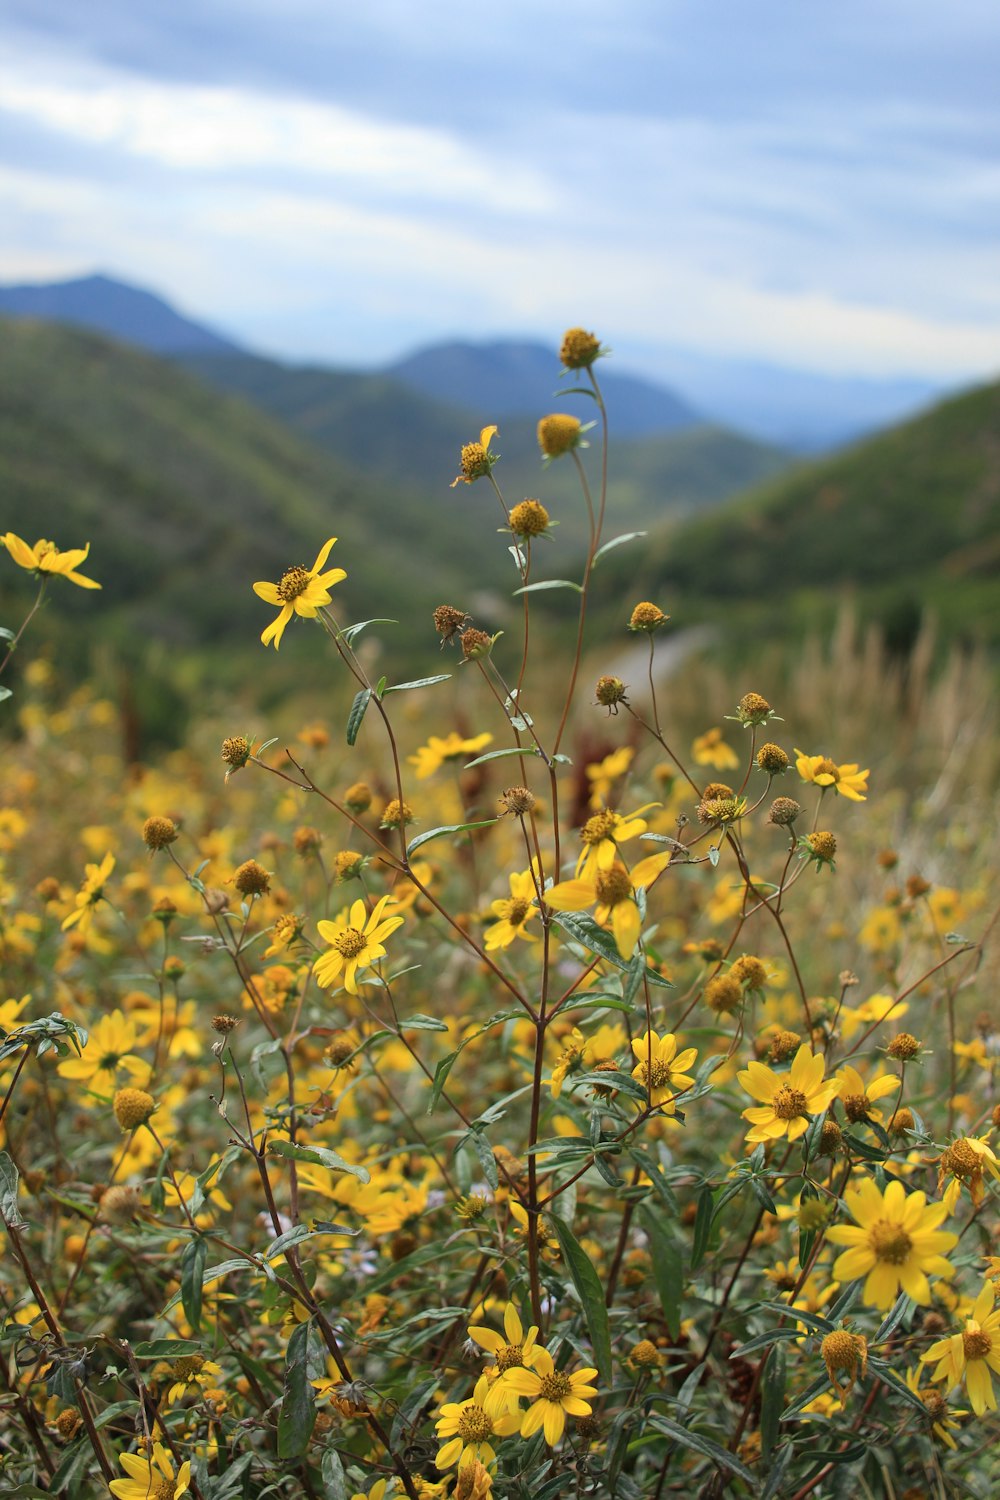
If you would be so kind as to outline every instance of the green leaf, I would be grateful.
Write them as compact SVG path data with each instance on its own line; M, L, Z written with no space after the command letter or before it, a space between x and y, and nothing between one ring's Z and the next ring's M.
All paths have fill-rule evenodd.
M647 1099L647 1089L630 1075L622 1072L610 1071L589 1072L570 1076L570 1083L574 1089L582 1086L613 1089L644 1104Z
M592 1263L566 1222L555 1214L549 1221L559 1241L561 1252L581 1301L594 1352L594 1360L602 1384L608 1388L612 1382L612 1359L609 1322L602 1284Z
M927 1409L919 1395L913 1392L905 1382L883 1360L870 1358L868 1364L869 1372L899 1395L914 1409L920 1411L926 1416Z
M0 686L0 702L1 702L13 696L12 688L4 686Z
M602 545L595 554L591 566L595 566L600 559L612 549L636 539L643 538L649 534L645 531L634 531L611 539Z
M181 1258L181 1297L185 1315L193 1332L198 1334L201 1328L202 1298L204 1279L204 1271L207 1258L207 1241L199 1235L186 1246Z
M390 685L385 688L382 696L392 693L412 689L416 689L436 684L450 679L452 673L435 675L394 685Z
M497 818L452 825L444 825L420 834L411 841L407 848L407 856L411 857L417 850L432 840L442 836L460 833L491 826L497 822Z
M0 638L12 641L16 640L16 635L14 631L6 627L0 626Z
M674 1217L679 1217L680 1209L675 1196L659 1164L645 1148L631 1147L628 1154L635 1163L640 1166L645 1174L649 1177L653 1192Z
M0 1215L9 1228L23 1227L25 1222L20 1215L18 1207L18 1170L9 1154L5 1151L0 1153Z
M763 1458L769 1459L777 1443L780 1429L780 1420L785 1401L786 1377L786 1352L783 1344L775 1343L766 1356L761 1388L761 1412L759 1425Z
M284 1139L273 1139L268 1141L268 1150L273 1154L289 1159L318 1164L335 1171L346 1172L357 1177L364 1183L370 1182L370 1173L362 1166L347 1162L334 1151L324 1147L299 1145Z
M410 1017L402 1019L399 1024L401 1030L421 1030L439 1032L447 1032L448 1026L439 1019L418 1013Z
M395 1451L401 1444L406 1429L411 1428L422 1410L440 1384L437 1376L421 1381L406 1397L400 1405L395 1415L390 1432L390 1451ZM403 1443L404 1448L409 1444Z
M278 1418L277 1441L278 1456L284 1459L297 1458L306 1452L315 1421L315 1393L309 1379L309 1342L314 1322L311 1318L305 1322L296 1325L288 1341L281 1405Z
M340 633L340 638L350 645L359 634L369 626L381 623L400 623L395 620L380 618L374 618L353 624L343 629Z
M613 934L598 925L592 917L577 913L553 912L552 921L590 952L606 960L622 971L630 971L632 959L624 960L619 953ZM650 967L645 972L648 982L659 987L672 987L672 983Z
M155 1359L160 1360L174 1360L202 1353L203 1346L200 1341L168 1338L160 1338L149 1341L140 1342L132 1346L132 1355L139 1360Z
M348 1500L348 1490L346 1477L340 1456L335 1449L326 1449L323 1454L321 1465L321 1478L323 1486L323 1500Z
M521 1008L503 1010L494 1014L475 1031L463 1039L458 1048L439 1062L436 1068L432 1084L431 1099L427 1109L428 1115L436 1108L453 1065L464 1048L494 1026L515 1019L520 1019L524 1013Z
M779 1328L760 1334L741 1344L734 1351L730 1358L743 1358L756 1351L767 1348L778 1342L795 1341L803 1336L795 1328ZM792 1315L797 1316L797 1311L793 1311Z
M700 1265L707 1248L714 1215L714 1197L711 1185L706 1183L700 1188L695 1223L690 1268L693 1273Z
M719 1466L730 1470L751 1486L751 1494L756 1487L756 1481L752 1473L736 1456L701 1434L693 1432L668 1418L654 1413L649 1416L649 1425L670 1437L679 1444L703 1455Z
M268 1247L264 1254L267 1261L272 1261L292 1248L315 1237L332 1235L357 1236L361 1230L327 1221L314 1221L313 1226L298 1225L278 1236Z
M513 591L513 596L530 593L558 589L569 589L579 594L583 592L581 585L569 580L556 579L536 582Z
M520 747L511 747L485 753L466 763L463 768L469 769L487 762L502 758L511 757L539 756L540 752L535 745Z
M639 1209L639 1217L649 1238L653 1273L669 1333L674 1340L680 1337L681 1307L684 1282L683 1265L680 1250L660 1216L645 1202Z
M499 1174L492 1148L487 1138L481 1131L473 1130L471 1134L472 1142L479 1159L488 1184L495 1191L499 1184Z
M357 692L353 700L348 717L346 729L346 741L349 746L355 745L367 708L372 696L372 689L364 688Z
M203 1286L221 1278L236 1271L244 1271L254 1269L253 1262L247 1259L239 1259L233 1258L216 1264L203 1270L202 1279Z

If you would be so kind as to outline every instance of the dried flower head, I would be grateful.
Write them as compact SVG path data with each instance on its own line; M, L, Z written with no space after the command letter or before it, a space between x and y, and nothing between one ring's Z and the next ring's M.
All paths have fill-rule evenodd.
M322 835L317 828L307 825L302 825L293 832L293 846L295 851L300 857L304 858L314 854L318 851L322 843Z
M777 826L789 826L801 815L802 809L800 804L793 798L782 796L774 799L769 812L768 821Z
M582 444L582 425L577 417L567 414L558 413L549 415L541 419L537 428L537 437L543 457L548 460L553 460L573 450Z
M498 433L498 428L493 425L482 428L478 442L474 441L464 445L461 450L460 461L460 472L452 483L452 488L461 483L470 484L489 474L499 457L490 450L491 439Z
M598 679L595 690L597 704L608 708L609 714L617 714L619 705L628 705L626 686L619 678L609 675L604 675Z
M244 768L250 758L252 752L251 741L244 734L225 738L221 748L221 755L228 768L226 775L226 780L235 771Z
M896 1060L903 1061L909 1061L916 1057L923 1049L922 1043L918 1039L908 1032L899 1032L889 1043L886 1049L889 1056Z
M565 332L560 349L560 360L566 369L573 370L588 368L602 355L602 348L596 335L579 327L572 327Z
M833 866L837 848L837 841L833 834L825 830L820 830L806 836L800 843L810 858L819 867L824 865Z
M156 1107L155 1099L147 1092L138 1088L126 1087L117 1091L113 1100L113 1110L119 1125L123 1131L131 1132L150 1118Z
M355 813L362 813L368 810L373 800L373 794L367 783L360 781L351 785L344 794L344 802L348 809Z
M710 1010L718 1015L733 1014L742 1009L744 1002L744 994L740 983L730 974L716 976L707 983L704 992L704 999Z
M500 815L524 816L532 811L536 804L536 797L528 788L518 785L502 791L499 801Z
M477 628L469 627L461 634L461 644L464 660L475 660L490 656L494 642L496 638Z
M433 612L433 621L435 629L442 638L441 646L451 643L455 635L463 630L471 621L472 616L457 608L447 604L441 604Z
M233 877L233 883L240 894L247 897L264 895L269 889L270 881L270 873L256 860L251 859L244 862L236 870Z
M766 967L760 959L753 955L742 955L735 960L730 969L730 975L747 989L758 991L763 989L768 976Z
M656 605L646 600L635 605L632 611L628 627L630 631L653 633L670 618Z
M177 839L178 835L178 829L171 818L163 816L151 816L145 820L142 830L142 838L147 848L151 851L161 850Z
M768 1048L768 1055L771 1061L777 1063L783 1062L794 1056L802 1042L801 1036L797 1032L782 1029L773 1035Z
M551 524L549 514L544 505L538 499L526 498L511 508L509 519L510 529L513 535L527 539L546 534Z
M214 1031L222 1035L229 1035L240 1023L240 1018L228 1013L219 1013L212 1018L211 1025Z
M106 1189L100 1197L98 1209L99 1217L107 1222L118 1224L126 1224L134 1218L139 1209L141 1198L139 1188L132 1184L116 1184Z
M773 711L768 701L759 693L751 691L742 696L737 706L737 719L745 725L759 725L767 721L772 716Z
M757 751L756 762L759 768L772 776L780 774L787 770L789 763L789 758L786 752L779 746L771 742L767 742Z

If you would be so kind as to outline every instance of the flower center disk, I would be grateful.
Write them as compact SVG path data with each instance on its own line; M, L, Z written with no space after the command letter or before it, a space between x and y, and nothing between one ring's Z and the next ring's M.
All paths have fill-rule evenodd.
M493 1426L492 1421L483 1408L473 1404L464 1410L458 1421L458 1433L466 1444L486 1442L493 1434Z
M808 1112L806 1096L799 1090L783 1084L776 1092L772 1100L772 1106L778 1119L789 1120L802 1117Z
M366 945L366 940L363 934L353 927L348 927L333 940L333 946L347 959L358 957L363 951Z
M304 566L299 565L286 570L277 586L276 590L279 597L285 603L291 603L307 589L310 581L310 574Z
M893 1265L900 1265L906 1262L912 1250L912 1239L900 1225L886 1220L879 1220L870 1229L870 1243L878 1259Z

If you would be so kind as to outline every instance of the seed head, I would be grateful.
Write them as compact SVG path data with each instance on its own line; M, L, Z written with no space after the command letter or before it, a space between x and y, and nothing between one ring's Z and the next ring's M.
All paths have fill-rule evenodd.
M801 1044L801 1036L796 1032L789 1030L781 1030L772 1037L768 1051L768 1055L773 1062L783 1062L793 1056Z
M322 842L322 835L317 828L307 825L302 825L293 832L293 846L296 852L300 857L305 858L318 852Z
M660 1352L655 1344L649 1339L641 1339L632 1349L628 1357L632 1364L641 1368L650 1368L659 1365L661 1361Z
M699 804L697 810L699 821L708 826L732 823L741 817L746 807L746 799L730 796L705 798Z
M773 712L769 703L763 696L758 693L752 691L745 694L740 700L737 706L737 717L742 724L749 725L759 725L765 722Z
M213 1017L211 1023L212 1028L217 1034L228 1035L240 1024L240 1018L228 1013L220 1013Z
M109 1187L101 1196L99 1203L99 1216L107 1222L118 1224L126 1224L134 1218L140 1205L140 1189L132 1184L120 1184Z
M251 754L251 742L242 734L224 739L221 750L222 758L229 768L227 775L246 766Z
M530 813L536 804L536 797L529 789L523 786L513 786L502 792L499 801L501 815L509 814L520 817Z
M768 821L778 826L788 826L793 824L802 811L801 805L793 798L785 796L781 796L774 799L769 812Z
M503 1171L510 1182L515 1182L523 1178L527 1169L523 1161L502 1144L494 1147L493 1154L498 1166Z
M156 1107L155 1101L149 1093L137 1088L127 1087L117 1091L113 1100L113 1110L120 1127L124 1132L131 1132L150 1118Z
M918 874L907 877L906 884L906 894L912 901L927 893L931 888L931 883Z
M233 883L240 894L246 897L263 895L269 890L270 880L270 873L254 859L245 862L238 867L233 877Z
M709 782L703 792L703 799L730 798L734 796L733 790L729 785L719 782Z
M337 1069L342 1068L356 1049L356 1041L346 1033L332 1039L324 1051L324 1058L331 1066Z
M351 785L344 794L344 801L349 810L355 813L363 813L371 806L373 795L371 789L365 782L360 781Z
M582 430L580 420L574 416L566 414L551 414L541 419L538 425L537 434L539 445L544 458L553 460L571 451L582 443Z
M152 916L166 927L178 914L178 909L174 902L168 897L161 897L154 904L151 910Z
M743 1008L744 998L743 990L739 982L729 974L715 976L705 987L704 996L705 1002L712 1011L719 1015L736 1012Z
M915 1129L915 1121L911 1110L905 1106L895 1111L889 1123L888 1133L900 1136Z
M617 714L619 705L628 705L627 691L623 682L615 676L605 675L598 679L595 690L597 703L601 706L608 708L609 714Z
M488 474L496 461L496 456L490 452L488 444L481 441L472 441L461 448L459 482L472 483Z
M360 878L366 862L364 854L351 850L341 850L334 856L334 866L336 878L340 882L345 882L352 879Z
M142 838L147 848L151 851L161 850L176 840L178 836L178 830L172 819L162 816L151 816L145 820L142 830Z
M550 525L550 518L547 510L538 499L527 498L511 508L509 520L511 532L517 537L528 538L546 534Z
M446 604L437 606L433 613L433 620L436 632L442 637L442 646L451 642L457 632L461 632L471 621L471 616L456 607Z
M759 768L772 776L780 774L787 770L789 763L789 758L787 754L782 748L771 742L766 742L757 753L756 762Z
M83 1419L79 1411L74 1408L67 1408L58 1414L53 1424L61 1440L68 1443L77 1433L82 1426Z
M414 815L411 807L407 802L394 798L387 802L383 810L379 827L384 828L399 828L407 825L413 821Z
M843 1137L841 1128L837 1122L827 1117L821 1129L819 1149L819 1155L833 1157L841 1149Z
M832 866L837 848L837 841L833 834L828 831L821 830L807 835L804 841L809 853L810 858L814 859L818 865L826 864Z
M565 332L560 349L560 360L566 369L575 370L590 367L602 353L600 343L596 336L580 327L573 327Z
M767 970L761 960L753 955L743 955L735 960L730 970L730 975L746 988L752 990L762 990L767 980Z
M668 620L669 616L665 614L654 604L647 601L637 603L632 612L628 628L634 632L654 632Z
M908 1061L914 1058L923 1050L921 1042L911 1034L907 1032L901 1032L892 1038L886 1050L889 1056L900 1061Z
M465 630L461 636L461 644L464 660L474 660L490 656L495 638L490 636L487 632L471 627Z

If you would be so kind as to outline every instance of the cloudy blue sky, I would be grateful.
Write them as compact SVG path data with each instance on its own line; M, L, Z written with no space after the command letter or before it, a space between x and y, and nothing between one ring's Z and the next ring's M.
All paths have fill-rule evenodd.
M351 364L379 362L439 336L555 336L570 322L594 327L631 364L653 372L670 346L839 374L909 375L950 382L1000 371L1000 4L988 0L500 0L490 7L467 0L364 0L6 0L0 25L0 282L54 279L101 269L156 289L249 344L280 354Z

